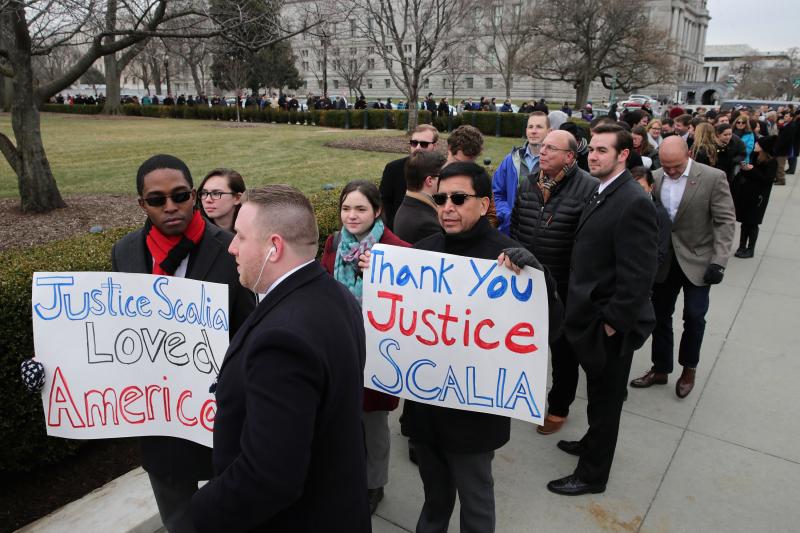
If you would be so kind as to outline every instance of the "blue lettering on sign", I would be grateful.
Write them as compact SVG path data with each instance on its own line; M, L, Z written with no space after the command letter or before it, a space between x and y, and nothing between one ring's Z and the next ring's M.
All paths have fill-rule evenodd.
M53 320L63 316L72 321L81 321L87 319L90 315L97 316L149 317L153 313L150 309L150 300L144 296L123 296L122 285L113 281L111 276L97 288L71 295L68 288L75 286L75 276L41 276L34 279L34 284L38 287L48 287L52 289L49 300L45 302L38 302L33 305L34 313L43 320Z
M423 389L418 384L416 374L421 366L426 366L437 367L436 363L428 359L422 359L416 361L410 365L406 374L406 380L407 390L414 396L422 400L434 400L439 395L440 387L435 387L431 389Z
M489 299L496 299L505 295L510 285L512 295L520 302L526 302L530 300L533 290L533 284L532 279L528 279L525 289L521 291L517 285L517 275L510 275L510 284L506 277L502 275L498 275L486 282L497 267L497 263L492 263L486 272L482 274L474 260L470 259L471 268L477 279L475 284L468 294L471 297L486 283L486 294Z
M457 379L456 378L453 371L452 366L448 366L446 377L439 397L439 401L445 401L447 397L448 391L452 390L457 397L458 401L462 404L466 403L465 398Z
M372 250L372 266L370 276L370 283L387 284L391 286L404 286L410 284L420 290L429 290L435 293L443 293L452 294L452 289L445 275L456 266L446 262L445 258L440 258L438 269L431 265L420 265L418 272L410 266L405 264L396 269L396 265L387 259L384 250Z
M389 347L397 351L400 347L399 343L394 339L388 338L381 341L379 345L379 354L388 361L395 371L395 382L391 385L385 385L373 374L370 381L381 390L389 394L399 394L403 387L402 372L398 364L393 359L389 351Z

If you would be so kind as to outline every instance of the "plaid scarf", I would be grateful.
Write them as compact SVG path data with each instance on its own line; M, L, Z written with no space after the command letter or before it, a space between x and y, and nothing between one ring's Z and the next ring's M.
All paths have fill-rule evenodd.
M542 169L540 171L537 184L543 194L544 203L548 202L553 188L557 185L572 168L572 166L564 166L560 172L553 178L548 177Z

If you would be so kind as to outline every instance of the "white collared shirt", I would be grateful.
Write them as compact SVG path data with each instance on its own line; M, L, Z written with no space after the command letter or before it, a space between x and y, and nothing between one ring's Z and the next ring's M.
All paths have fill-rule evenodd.
M624 173L624 169L623 171L606 181L600 183L597 192L598 195L602 193L608 186L620 176Z
M689 159L686 167L681 176L677 179L673 179L664 173L661 183L661 188L660 195L662 203L667 210L672 221L674 222L681 200L685 190L692 163L692 159Z
M265 293L258 293L257 298L258 302L262 301L271 291L275 289L278 285L292 274L302 268L306 266L315 260L313 259L297 266L284 274L272 283Z

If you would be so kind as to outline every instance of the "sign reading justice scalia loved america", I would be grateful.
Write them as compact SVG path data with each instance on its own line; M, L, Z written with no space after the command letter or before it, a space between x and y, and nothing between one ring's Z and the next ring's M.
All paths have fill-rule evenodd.
M527 267L518 275L492 261L384 245L374 245L370 265L363 278L363 313L366 331L367 353L364 381L369 388L415 401L446 407L502 415L538 424L543 422L548 364L548 311L547 292L543 272Z
M84 439L158 435L180 437L211 447L217 402L208 389L216 377L229 342L228 290L226 285L158 275L97 272L36 272L32 282L32 311L36 359L44 365L46 378L42 394L47 434L58 437Z

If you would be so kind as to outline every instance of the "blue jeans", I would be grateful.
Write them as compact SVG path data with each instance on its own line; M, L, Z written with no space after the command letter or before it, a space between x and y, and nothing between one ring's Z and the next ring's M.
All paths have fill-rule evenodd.
M697 368L706 324L705 316L709 307L710 286L696 286L688 280L674 256L665 282L654 284L652 300L656 316L656 325L652 335L652 359L654 371L658 373L671 373L673 369L674 336L673 331L673 315L678 295L683 289L684 299L684 309L683 316L684 328L679 347L679 362L683 367Z

